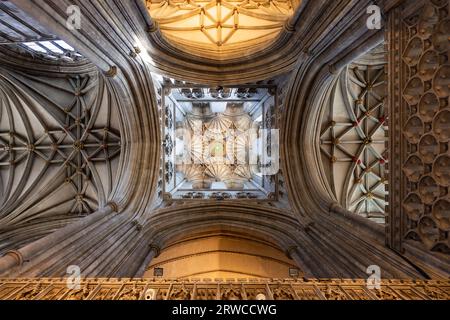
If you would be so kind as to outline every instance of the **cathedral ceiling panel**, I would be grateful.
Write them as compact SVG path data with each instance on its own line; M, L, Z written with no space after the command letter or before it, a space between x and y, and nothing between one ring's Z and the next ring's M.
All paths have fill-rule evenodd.
M0 44L8 44L21 43L34 41L54 40L56 37L50 33L43 27L36 23L36 21L22 11L10 1L2 1L0 4Z
M366 65L356 61L342 72L332 91L321 134L321 149L324 160L324 166L334 194L344 207L355 213L369 218L380 223L384 223L386 187L385 166L387 162L384 99L386 94L385 69L384 59L377 63L373 60L384 52L381 46L361 59L362 61L371 63Z
M227 57L231 53L235 55L251 50L256 51L275 39L282 29L285 22L293 13L295 9L293 3L289 0L260 0L244 1L240 0L222 1L210 0L188 1L173 1L147 0L147 6L153 19L157 22L164 36L175 45L182 45L186 50L195 51L213 52L219 57Z
M120 122L114 95L109 91L107 81L97 73L59 78L51 76L36 78L30 75L2 70L1 74L0 107L0 225L6 232L30 222L40 228L39 223L58 225L55 221L64 221L85 216L105 205L114 189L121 148ZM35 229L36 234L44 233Z
M76 62L84 59L82 55L78 53L75 49L64 41L59 39L29 15L27 14L10 1L2 1L0 4L0 47L7 48L18 54L34 59L38 58L51 61Z
M156 116L157 109L149 75L148 64L168 73L181 73L190 80L212 86L221 82L236 83L252 82L283 73L301 65L299 61L308 58L316 64L312 59L331 44L317 43L310 38L304 41L293 25L291 32L295 35L282 51L268 54L272 59L252 59L252 67L248 65L250 58L241 64L221 68L220 63L197 63L188 55L176 56L165 50L158 51L155 33L150 35L151 41L137 39L149 37L141 16L137 19L136 2L112 0L107 2L112 10L104 10L102 1L78 2L83 10L87 9L85 30L68 34L63 26L49 22L52 28L72 39L77 39L81 46L109 76L119 83L124 91L128 90L132 93L122 99L135 100L127 106L126 117L132 119L129 131L123 132L123 136L132 137L131 145L138 145L139 152L134 152L130 157L140 170L127 170L127 174L141 177L134 180L129 192L138 203L139 209L150 206L151 189L155 187L156 181L160 142L165 140L160 138L158 131L161 127ZM37 133L44 131L48 141L57 142L56 150L51 149L48 153L59 157L57 163L52 163L53 158L42 152L49 163L42 164L39 170L49 172L46 166L54 168L46 180L36 178L36 185L23 183L26 190L33 188L42 190L11 211L5 212L1 222L35 221L34 216L47 217L49 207L60 208L55 202L58 197L66 205L70 205L70 211L64 206L63 213L70 212L77 216L82 216L107 203L114 185L114 174L121 147L118 115L113 111L115 103L102 76L84 76L61 79L36 79L23 74L15 74L13 86L19 83L23 90L19 90L23 101L13 105L28 109L33 105L40 105L43 113L28 111L22 113L28 117L42 118L42 123L31 130L24 125L13 137L22 135L28 137L30 148L21 159L14 158L14 170L20 173L14 176L20 177L25 169L15 162L34 163L30 158L35 158ZM250 229L258 226L268 234L275 233L281 238L290 238L285 244L291 245L294 240L300 243L304 239L309 239L310 256L316 256L314 252L327 248L331 251L340 246L353 249L352 245L358 244L358 253L369 246L366 242L359 244L360 239L344 228L341 238L330 240L334 234L326 238L329 229L314 228L314 224L297 216L284 223L279 223L285 213L291 215L292 211L278 210L269 215L271 203L265 207L261 205L245 206L239 211L235 204L224 206L214 200L207 209L184 203L178 208L167 206L166 210L167 216L158 216L150 222L134 219L133 224L121 223L129 219L127 214L118 215L122 220L117 219L110 224L102 224L104 240L116 239L115 246L106 249L125 258L130 256L126 249L136 243L119 241L127 237L134 239L143 236L142 229L151 233L159 227L164 237L186 231L184 221L191 222L191 227L213 225L224 221L228 224ZM304 24L302 28L312 27L311 34L323 36L323 26L331 29L343 19L334 14L343 8L354 7L358 13L365 3L355 5L356 1L336 1L327 7L325 14L320 15L320 23ZM376 148L368 149L365 139L371 137L382 115L368 125L370 131L356 130L350 138L359 140L347 151L357 156L359 148L372 152L361 169L368 168L374 160L383 160L383 150ZM79 256L96 251L102 259L96 256L88 257L92 261L91 270L99 270L98 266L102 264L105 269L118 270L105 265L105 260L114 258L98 252L107 245L109 241L103 241L98 248L90 243L90 238L84 238L84 245L90 249ZM29 2L48 16L58 13L57 1L47 0L48 6L44 11L38 1L17 1L31 12ZM327 257L330 261L337 257L340 265L335 269L352 269L356 264L353 260L354 256L343 257L339 249L335 256ZM360 114L372 109L381 110L380 106L376 107L368 104L349 111L344 122L357 121ZM312 21L321 10L322 1L308 1L308 5L317 6L308 12ZM305 197L297 197L296 201L302 201L315 191L297 187L295 194L306 193ZM352 92L358 96L368 88L368 82L359 87L357 83ZM28 206L34 206L33 210L39 210L39 205L34 205L42 200L50 206L42 208L44 212L28 211ZM18 185L20 178L12 188L18 200L24 196ZM285 107L285 113L295 109L302 113L295 98L291 105ZM292 139L299 137L296 133L304 127L288 127ZM48 99L45 93L49 87L58 92L53 99ZM10 148L5 141L2 152L8 160ZM167 114L166 105L162 104L159 109L162 120ZM67 194L67 189L71 190L71 199L67 201L56 192ZM48 273L59 268L59 274L64 273L64 266L62 262ZM333 37L344 29L340 27L326 36ZM311 83L300 82L303 89L312 87ZM312 239L321 244L320 250L312 245ZM326 53L329 58L336 55L336 49ZM357 257L357 264L364 264L364 257ZM311 52L304 46L308 42L315 51ZM269 112L268 125L275 118ZM344 18L343 24L348 27L351 22ZM65 250L58 250L59 257L66 254ZM320 208L312 206L311 212L316 213ZM286 159L295 164L297 157ZM373 181L382 176L382 168ZM355 198L345 196L347 203ZM8 94L8 104L14 103ZM367 122L374 117L365 115ZM171 144L166 142L162 148L167 148ZM49 130L41 130L45 123ZM299 142L295 141L289 145L296 146ZM165 163L163 162L161 173L163 175ZM355 170L349 170L350 174L359 172ZM318 61L318 69L324 61ZM228 127L222 123L216 127ZM194 96L201 92L191 91ZM114 263L120 264L122 260L118 259ZM224 91L218 94L223 99ZM120 231L111 235L111 230ZM137 184L141 190L133 189ZM149 52L150 59L144 59ZM18 117L13 111L11 117ZM19 150L12 150L20 156ZM330 226L337 228L333 221ZM355 39L347 39L347 44ZM213 40L210 45L218 45ZM62 188L60 180L65 180ZM8 133L13 129L6 127ZM46 261L47 266L53 261ZM351 2L352 6L344 6ZM110 30L118 31L110 34ZM9 163L8 170L13 164Z

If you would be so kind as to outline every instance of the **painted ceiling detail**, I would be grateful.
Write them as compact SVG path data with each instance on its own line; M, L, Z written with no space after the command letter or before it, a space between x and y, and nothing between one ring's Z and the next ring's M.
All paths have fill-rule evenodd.
M199 0L195 1L173 0L147 0L147 6L153 19L155 19L164 35L172 42L211 47L217 49L228 46L239 44L256 44L274 39L282 29L285 22L295 11L290 0Z
M380 223L385 223L386 187L385 166L387 162L386 139L386 121L384 101L386 88L385 73L385 64L378 64L366 65L355 62L343 71L332 92L329 106L323 121L323 126L320 139L325 169L333 192L341 205L353 212Z

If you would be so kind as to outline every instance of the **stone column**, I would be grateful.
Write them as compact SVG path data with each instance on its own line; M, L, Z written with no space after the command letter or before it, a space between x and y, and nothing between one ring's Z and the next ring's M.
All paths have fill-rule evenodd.
M295 261L298 267L303 271L304 275L304 277L309 278L314 278L314 274L310 268L309 267L307 262L308 258L304 255L302 253L297 246L293 246L289 248L287 253L288 257Z
M145 258L143 262L138 270L135 275L136 278L141 278L144 274L148 266L153 259L159 256L160 252L160 248L159 247L155 245L151 245L150 248L150 250L148 254Z
M0 258L0 274L1 274L15 267L22 266L24 262L28 261L40 252L48 248L50 248L64 239L77 232L117 210L117 205L114 203L109 203L106 207L99 210L85 218L71 224L47 236L27 245L19 250L14 250L7 252L4 256Z

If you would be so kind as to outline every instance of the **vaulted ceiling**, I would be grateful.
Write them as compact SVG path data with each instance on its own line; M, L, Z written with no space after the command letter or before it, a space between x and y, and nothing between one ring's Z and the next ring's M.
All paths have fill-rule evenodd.
M387 155L387 122L385 106L387 91L385 75L384 45L380 46L354 61L346 68L342 72L334 85L324 108L323 126L320 135L321 150L324 158L324 173L329 181L333 194L343 206L351 211L380 223L385 223L386 190L387 178L384 170L388 162Z
M182 1L160 1L149 0L146 1L149 12L168 41L190 53L194 52L203 56L212 54L219 59L242 56L265 47L279 35L289 17L294 13L296 6L289 0L224 1L208 0L192 1L188 2Z
M383 101L386 89L384 69L386 61L363 55L384 43L384 32L366 29L366 7L372 2L359 0L249 1L141 1L10 0L0 4L0 102L0 252L7 254L0 261L0 274L12 276L64 276L68 264L80 265L87 276L142 276L152 259L175 239L207 230L244 234L250 238L269 239L271 244L287 254L308 277L365 277L367 265L380 265L386 277L424 277L415 267L385 246L385 228L371 221L384 222L386 164L391 160L386 156L385 133L386 110ZM228 202L223 195L193 199L196 193L176 201L167 195L166 185L172 183L175 172L167 179L166 149L171 146L165 133L169 106L183 110L186 125L196 112L186 112L186 103L195 110L195 101L211 95L209 105L201 107L203 116L210 111L201 128L240 126L230 110L241 112L253 93L249 88L264 88L255 104L267 104L262 121L280 129L280 169L278 174L261 178L261 183L277 187L270 190L258 189L268 197L234 197ZM81 29L69 30L66 25L68 15L65 9L75 3L82 14ZM227 101L226 90L234 94L239 107L227 105L228 111L213 115L211 109ZM225 181L228 177L207 168L200 174ZM241 118L256 121L259 116L247 110ZM381 4L386 12L395 7L397 0ZM432 266L433 273L444 274L445 266ZM177 117L172 108L172 126L177 127Z
M41 25L37 24L35 20L21 10L13 3L9 1L2 1L0 4L0 43L4 44L21 43L33 41L46 41L55 40L56 36L49 32L46 28Z
M46 77L38 77L22 72L2 70L0 74L0 121L1 125L0 138L0 163L1 205L0 226L2 242L0 248L6 249L23 244L28 240L44 235L61 226L90 214L105 205L114 189L121 148L121 138L119 116L115 99L108 91L108 85L102 75L93 70L91 74L78 75L66 75L66 78L59 78L47 73ZM23 228L20 232L12 232L16 228ZM46 92L52 91L51 98Z

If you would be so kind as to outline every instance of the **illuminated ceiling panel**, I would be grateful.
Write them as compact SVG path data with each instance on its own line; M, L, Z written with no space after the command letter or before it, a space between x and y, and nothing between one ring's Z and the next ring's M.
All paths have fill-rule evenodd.
M216 51L225 53L228 49L232 49L238 46L247 48L266 44L275 38L281 31L286 20L293 14L294 10L291 0L238 0L234 1L218 0L201 0L193 1L171 0L147 0L147 6L153 19L157 22L163 34L169 41L187 46L212 49Z

